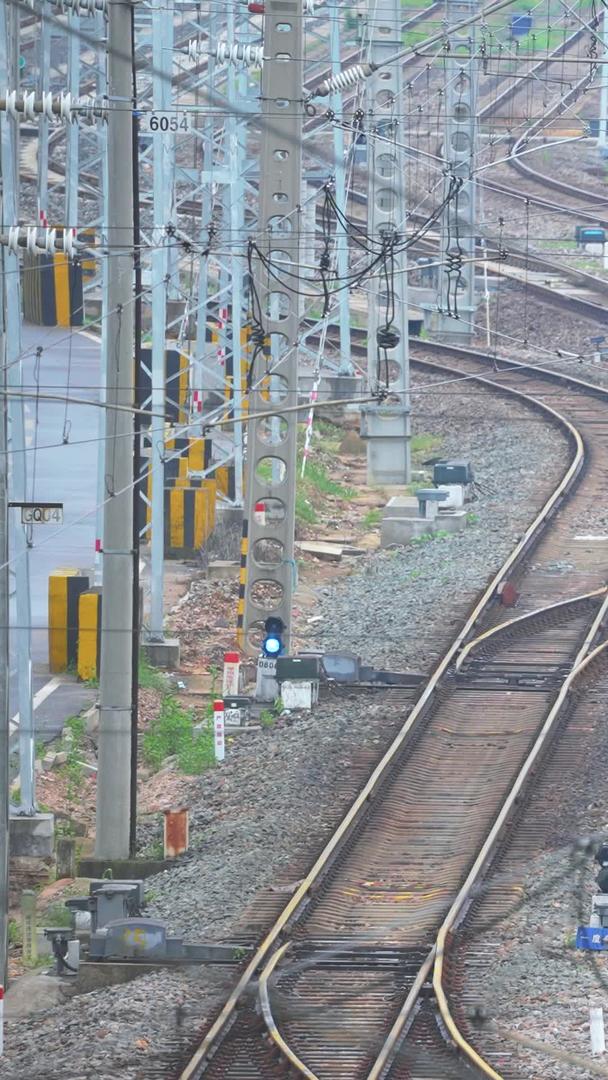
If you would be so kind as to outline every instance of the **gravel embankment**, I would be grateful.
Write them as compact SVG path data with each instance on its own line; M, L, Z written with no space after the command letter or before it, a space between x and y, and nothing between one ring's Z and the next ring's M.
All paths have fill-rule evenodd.
M350 801L402 717L388 714L381 699L327 702L308 717L287 717L271 729L239 736L230 747L226 765L201 777L192 805L191 853L172 872L148 881L149 914L162 916L191 939L229 939L247 902L265 885L289 882L302 875ZM358 650L374 661L428 671L462 619L478 591L506 555L565 464L565 442L555 430L516 403L497 401L485 392L434 392L417 423L424 429L445 435L442 452L472 459L480 495L471 508L475 516L464 535L365 558L350 577L322 591L319 610L328 618L325 633L314 630L314 641ZM180 1033L193 1031L221 998L214 974L163 974L164 1008L149 1010L161 977L145 977L133 984L92 994L28 1019L8 1023L3 1078L14 1080L122 1077L129 1080L162 1049L163 1039L175 1039L175 1008L183 1001L191 1004ZM425 386L436 381L424 375Z
M538 777L524 816L502 861L497 877L490 880L490 898L499 886L515 907L493 926L494 908L480 909L473 930L488 962L468 969L467 994L482 1005L487 1016L497 1019L504 1034L499 1046L515 1059L505 1075L520 1080L587 1080L593 1073L585 1067L590 1058L589 1005L607 1005L608 973L605 955L573 948L577 926L588 924L598 867L593 858L601 838L608 837L608 810L605 793L608 782L605 704L608 687L608 673L596 674L578 699L552 758ZM516 1040L535 1039L545 1050L532 1050Z

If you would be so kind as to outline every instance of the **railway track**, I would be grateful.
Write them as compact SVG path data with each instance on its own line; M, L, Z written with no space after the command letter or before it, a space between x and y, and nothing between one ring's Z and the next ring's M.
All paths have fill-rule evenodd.
M495 576L425 687L399 733L330 842L255 953L221 1013L179 1075L185 1080L200 1076L247 1080L291 1074L319 1078L415 1080L434 1076L503 1075L482 1063L452 1017L445 968L447 935L504 836L514 800L522 798L526 779L550 744L581 663L597 643L606 605L605 568L592 541L576 540L578 525L597 498L608 426L607 394L599 388L552 372L526 371L506 364L488 372L495 359L426 342L412 347L423 371L463 376L508 395L525 395L524 400L568 433L572 456L562 480L499 573ZM517 622L492 634L506 612L497 602L497 591L507 577L520 591ZM567 557L572 568L567 581L552 569ZM438 1008L451 1039L446 1040L435 1019Z

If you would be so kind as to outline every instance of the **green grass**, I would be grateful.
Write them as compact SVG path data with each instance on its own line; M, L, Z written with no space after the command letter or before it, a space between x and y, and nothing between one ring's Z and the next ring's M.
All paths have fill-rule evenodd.
M69 802L76 802L79 792L83 777L83 767L82 763L83 751L83 744L86 732L86 722L84 716L71 716L64 725L64 731L69 730L72 735L71 741L62 744L67 754L67 759L61 770L67 778L66 796Z
M300 524L315 524L317 521L317 515L313 506L301 490L297 490L295 502L295 512L296 522Z
M431 533L425 533L418 537L413 537L410 541L411 544L417 546L423 546L437 540L450 540L453 535L444 530L438 530L437 532Z
M307 486L322 494L331 495L347 500L355 496L356 492L354 488L346 487L331 478L327 469L322 463L308 459L305 475L302 481L302 486Z
M368 528L371 528L379 525L382 519L382 511L378 508L368 510L363 518L363 525Z
M158 717L151 723L148 731L142 736L142 751L145 762L156 771L167 757L176 755L178 769L189 775L198 775L213 765L215 760L213 731L209 723L200 730L194 730L193 713L183 708L175 698L169 695L163 699Z
M21 925L16 919L9 919L7 931L8 935L8 944L12 946L22 945L22 930Z
M304 478L301 477L301 468L304 433L301 429L299 436L300 449L298 455L296 498L296 523L310 525L318 521L317 508L322 506L324 496L330 495L342 500L349 500L357 494L355 489L343 485L332 478L329 466L313 457L308 457ZM314 450L327 457L337 453L342 432L334 425L325 421L316 421L315 430L320 437L313 442Z
M160 693L168 694L168 684L166 676L158 669L151 665L143 653L139 659L139 668L138 675L140 688L154 690Z
M70 927L72 923L72 919L70 911L63 903L58 901L50 905L44 913L42 920L44 925L56 927Z
M411 453L418 461L436 452L440 449L442 442L441 437L433 434L425 433L412 436L411 445Z

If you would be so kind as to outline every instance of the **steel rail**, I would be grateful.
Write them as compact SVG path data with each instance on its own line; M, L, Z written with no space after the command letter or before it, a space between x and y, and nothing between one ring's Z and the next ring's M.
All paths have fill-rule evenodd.
M565 608L602 595L608 592L608 586L545 606L504 622L486 631L466 644L456 660L455 670L459 671L468 656L482 643L511 630L519 627L543 615L561 608Z
M258 992L263 1018L270 1037L277 1047L293 1067L297 1069L308 1080L318 1080L317 1076L304 1064L290 1048L280 1033L273 1016L269 997L268 984L276 967L290 946L289 941L277 949L260 975Z
M215 1021L180 1076L180 1080L194 1080L214 1054L218 1043L235 1021L238 1003L243 993L256 976L261 966L266 964L272 949L288 925L305 907L322 875L327 872L343 843L366 808L373 800L387 771L413 730L418 724L465 640L472 632L512 568L524 557L532 543L539 537L552 512L576 480L584 461L584 446L579 432L568 420L550 406L511 387L507 387L478 373L470 377L472 381L519 399L550 416L556 424L567 432L574 447L574 455L564 475L509 556L493 577L430 678L406 721L374 770L342 821L276 921L257 949ZM456 369L426 361L422 365L428 368L456 373Z
M439 931L436 943L436 957L433 975L433 987L442 1019L451 1038L458 1048L484 1075L494 1080L503 1080L502 1075L496 1072L478 1053L462 1034L453 1018L443 983L444 975L444 959L448 950L448 937L494 854L512 813L521 797L532 772L551 739L572 686L575 681L595 657L608 647L606 640L589 653L593 633L597 632L608 609L608 597L602 605L578 654L572 670L566 678L553 705L488 837Z
M559 59L564 60L561 54L568 50L587 30L583 27L579 27L544 58L535 62L525 73L526 82L538 71L542 70L546 65ZM522 82L515 81L498 93L494 99L479 110L478 119L483 120L490 118L497 105L502 104L507 100L522 92ZM512 57L518 63L522 61L522 57Z

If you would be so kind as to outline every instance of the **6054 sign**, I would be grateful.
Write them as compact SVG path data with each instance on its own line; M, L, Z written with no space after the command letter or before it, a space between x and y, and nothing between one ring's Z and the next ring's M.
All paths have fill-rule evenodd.
M179 133L191 131L191 115L187 112L150 111L140 113L140 131L144 133L154 133L158 132L167 133Z

